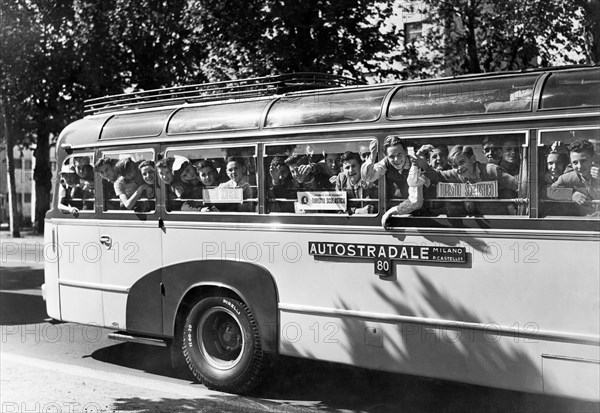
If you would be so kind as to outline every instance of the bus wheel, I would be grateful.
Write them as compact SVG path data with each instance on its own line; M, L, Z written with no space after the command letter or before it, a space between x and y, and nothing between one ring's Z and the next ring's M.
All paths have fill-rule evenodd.
M243 302L227 297L207 297L197 302L187 315L183 329L183 354L189 367L196 378L210 389L233 393L245 393L259 383L263 370L263 353L261 347L258 326L251 311Z

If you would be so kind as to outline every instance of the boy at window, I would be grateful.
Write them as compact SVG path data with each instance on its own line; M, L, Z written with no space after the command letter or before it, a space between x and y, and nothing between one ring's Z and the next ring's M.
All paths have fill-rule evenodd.
M142 179L137 163L130 158L125 158L118 161L116 165L116 170L119 175L119 177L114 184L114 190L121 203L122 207L130 210L134 208L138 199L140 199L149 186Z
M289 167L292 177L297 184L299 190L310 191L328 190L331 186L329 179L327 176L319 172L315 164L310 164L309 161L308 156L304 155L292 155L285 160L285 164Z
M448 170L452 169L451 165L448 162L449 151L448 146L444 144L440 144L436 145L427 144L420 147L417 153L417 157L424 157L432 168L438 170Z
M506 170L509 174L513 176L518 177L520 170L520 154L518 142L514 138L510 138L503 142L502 149L502 157L499 165Z
M282 198L290 200L295 200L296 192L296 188L294 186L294 181L291 174L290 169L285 162L286 157L276 156L271 160L269 168L270 181L268 199ZM284 201L278 202L273 201L270 205L270 212L294 212L294 206L293 202L286 202Z
M384 151L386 155L384 159L374 164L377 154L377 140L372 140L370 146L370 154L362 165L361 169L363 180L368 183L376 181L385 174L387 190L386 199L402 199L401 203L388 209L382 218L382 226L387 229L387 222L392 215L405 215L421 208L423 204L423 185L429 185L429 181L422 174L410 161L405 144L398 135L390 135L384 139Z
M328 153L322 161L316 163L317 171L328 178L330 185L326 188L322 189L333 189L338 175L341 171L340 166L340 157L335 153Z
M247 168L243 158L235 157L228 157L226 165L226 173L230 180L219 185L219 188L240 188L243 192L243 199L253 198L253 193L252 188L249 183ZM249 212L253 209L249 203L245 203L240 206L235 208L234 210L240 212ZM218 210L230 210L230 205L220 205Z
M374 203L359 201L350 201L350 199L377 199L377 188L372 185L365 182L361 179L361 168L362 160L359 153L348 151L341 156L342 168L343 172L337 175L335 187L336 191L347 191L348 206L347 210L349 214L366 214L373 213L376 209Z
M176 155L172 168L174 179L177 183L173 188L178 198L191 199L197 199L201 198L201 187L199 178L196 170L192 164L187 158Z
M62 212L71 214L75 217L79 217L79 209L75 206L74 199L81 197L81 192L79 176L78 176L74 167L70 165L64 165L61 171L61 179L58 196L59 201L58 203L58 207Z
M576 215L588 215L597 213L599 204L591 202L600 200L600 180L592 175L592 170L595 153L595 149L592 143L587 140L577 140L569 145L569 155L571 164L573 171L562 174L552 186L552 188L573 188L572 201L576 203L578 207L576 211Z
M114 191L114 183L118 178L118 174L116 171L116 167L117 160L110 158L103 158L98 159L94 166L95 170L102 177L104 200L105 202L110 199L116 198L116 195Z
M499 165L502 160L502 148L498 141L495 137L486 136L483 141L482 146L482 150L485 156L488 163L492 164Z

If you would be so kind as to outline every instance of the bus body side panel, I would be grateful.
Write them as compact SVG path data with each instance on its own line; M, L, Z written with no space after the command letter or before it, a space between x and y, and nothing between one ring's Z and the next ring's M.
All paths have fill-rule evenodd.
M126 310L126 323L128 332L137 333L146 335L159 336L163 336L163 325L161 284L162 280L162 269L158 269L142 277L133 284L130 289L127 297Z
M46 219L44 231L44 247L43 251L44 257L44 284L42 288L43 296L46 303L46 309L48 316L57 320L61 320L60 307L60 301L58 280L59 276L59 268L58 263L59 257L59 253L57 241L57 229L50 219Z
M523 391L544 392L544 380L554 380L551 394L567 394L575 378L566 375L558 383L556 370L543 372L542 365L549 366L550 362L542 357L549 355L600 361L599 332L599 271L597 259L598 242L592 238L555 240L543 239L537 235L525 237L484 234L467 237L439 235L403 235L403 231L354 233L347 230L284 231L267 228L241 232L222 226L220 231L206 231L211 241L201 242L199 233L194 247L214 257L239 257L243 260L253 260L274 275L279 295L280 323L280 354L344 363L364 367ZM309 255L308 241L332 244L341 243L357 243L373 245L407 245L449 247L462 246L468 250L468 263L444 263L393 261L395 274L387 278L377 277L373 259ZM581 397L598 399L598 393L589 388ZM170 262L182 247L174 245ZM590 370L598 372L598 364L591 363Z
M272 276L263 268L254 264L228 260L218 260L191 261L168 265L163 268L163 282L165 290L165 295L163 303L163 336L173 337L177 313L186 294L196 287L220 287L232 290L246 303L256 318L259 326L262 346L265 352L277 352L277 339L276 328L278 320L277 307L277 293ZM186 255L190 258L190 249L185 248ZM180 237L190 240L188 234L185 238L182 233ZM193 248L197 251L198 245Z

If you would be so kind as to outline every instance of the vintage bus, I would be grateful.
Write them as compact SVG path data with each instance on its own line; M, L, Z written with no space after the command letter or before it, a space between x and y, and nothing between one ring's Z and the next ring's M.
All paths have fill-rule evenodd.
M80 177L74 185L58 187L45 227L46 257L44 295L49 316L57 320L112 328L115 339L170 346L174 363L187 363L197 379L210 388L230 392L248 392L260 379L271 356L282 355L329 361L372 369L521 391L600 400L600 230L596 158L600 150L600 67L582 66L365 85L345 78L311 73L274 76L141 92L88 100L85 117L66 127L56 144L59 167ZM391 136L401 141L407 155L430 161L469 147L471 164L496 171L514 184L505 192L496 178L459 182L450 179L424 180L421 205L410 213L392 216L382 227L382 214L404 200L403 191L394 191L391 167L373 183L351 178L352 165L385 165ZM577 203L576 188L552 183L553 161L562 161L556 176L581 176L576 143L587 142L587 196Z

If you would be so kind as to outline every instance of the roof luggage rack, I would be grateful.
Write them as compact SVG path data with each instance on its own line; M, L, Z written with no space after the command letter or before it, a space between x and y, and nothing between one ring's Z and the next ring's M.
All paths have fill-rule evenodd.
M86 115L133 109L146 108L171 104L196 103L201 102L253 98L287 93L302 90L331 88L363 84L360 81L346 77L313 72L296 73L208 83L177 87L159 89L108 96L91 99L84 101L84 111Z

